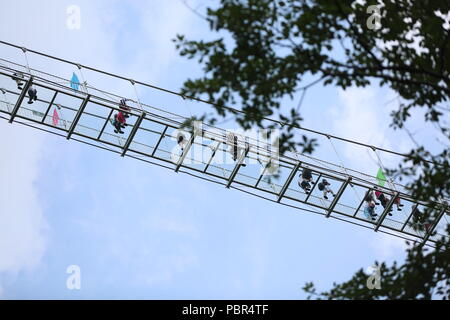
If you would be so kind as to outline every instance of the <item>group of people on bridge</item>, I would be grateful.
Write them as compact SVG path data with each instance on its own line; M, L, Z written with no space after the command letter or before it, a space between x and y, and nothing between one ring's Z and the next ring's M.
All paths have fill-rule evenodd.
M399 197L394 198L389 208L388 207L391 202L392 198L385 194L376 185L365 193L364 200L365 205L364 210L364 214L368 220L375 221L377 217L376 206L380 205L386 210L388 215L392 216L393 206L395 205L400 212L404 206L401 202ZM131 108L127 105L127 101L132 101L124 98L119 101L119 108L110 121L116 134L124 134L123 129L128 125L127 120L130 116L131 112ZM229 132L224 143L230 146L229 151L235 163L243 155L244 148L239 147L238 139L238 135ZM308 168L304 168L299 176L298 183L299 187L308 195L311 191L314 185L313 178L313 171ZM324 178L317 183L317 187L325 200L329 200L329 194L336 198L336 194L331 188L331 183ZM413 210L412 215L415 221L421 225L427 232L431 225L428 221L422 221L423 214L416 206ZM19 71L15 71L11 78L17 83L17 89L22 91L26 82L24 74ZM28 104L33 104L37 99L37 89L30 83L27 90L28 98ZM177 137L177 144L180 146L182 154L187 143L186 135L180 133ZM246 166L242 160L241 166Z
M299 178L298 185L303 189L306 194L309 194L311 190L312 178L313 178L312 174L312 170L308 168L306 168L300 173ZM337 195L332 191L330 187L331 185L324 177L318 184L318 189L323 192L323 198L327 200L329 199L328 196L329 192L334 197Z
M377 186L374 186L373 189L368 190L365 195L364 198L365 205L364 210L364 214L368 220L376 221L377 214L375 209L377 205L381 204L384 209L386 209L390 202L391 198L387 195L382 192ZM313 177L313 173L311 169L307 168L302 170L299 176L298 185L306 194L310 194L314 182L312 181ZM331 184L324 177L318 184L317 186L320 191L323 192L323 198L327 200L329 199L328 193L335 197L336 195L331 188ZM399 197L395 197L393 201L393 205L396 205L398 211L401 211L403 206L404 206L401 202ZM393 212L392 205L388 210L388 215L392 217L392 210Z
M131 108L127 105L127 101L131 101L128 99L121 99L119 105L119 111L114 114L113 119L111 119L111 124L113 125L115 133L123 134L125 133L121 130L127 126L126 122L130 115ZM11 78L15 81L17 85L17 89L23 91L25 82L25 77L23 73L19 71L13 73ZM33 104L37 99L37 90L31 82L28 88L27 92L29 100L28 99L28 104Z

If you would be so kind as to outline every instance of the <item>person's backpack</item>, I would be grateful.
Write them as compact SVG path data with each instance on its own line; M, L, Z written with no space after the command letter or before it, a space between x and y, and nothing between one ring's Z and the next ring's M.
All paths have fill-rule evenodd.
M318 184L318 188L321 192L322 191L325 189L325 186L322 182Z

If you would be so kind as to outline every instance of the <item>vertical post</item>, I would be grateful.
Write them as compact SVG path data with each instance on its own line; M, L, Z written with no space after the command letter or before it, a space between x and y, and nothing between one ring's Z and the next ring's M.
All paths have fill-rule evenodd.
M133 139L142 122L146 115L143 111L134 125L126 142L123 149L121 156L124 157L130 146Z
M365 201L365 194L364 196L353 216L354 218L357 215L361 207ZM370 187L368 193L369 191L369 193L373 191Z
M429 238L433 233L437 225L440 221L447 209L447 205L443 205L443 207L433 224L429 230L426 234L421 245L422 247L427 242Z
M175 171L176 172L178 172L182 164L190 149L194 141L196 135L196 131L194 127L194 131L189 140L187 145L184 149L182 155L179 160L176 166Z
M388 203L382 214L378 220L378 221L375 227L374 231L377 232L385 219L385 218L387 215L399 194L400 193L396 192L394 194Z
M155 157L154 156L156 152L156 151L165 135L166 132L168 128L168 126L165 126L165 127L162 133L161 134L159 139L151 155L151 157Z
M300 160L299 162L297 162L290 174L288 178L282 188L278 196L277 202L279 203L283 197L289 186L296 174L301 164Z
M9 123L12 123L17 114L20 107L23 101L26 96L27 92L32 84L33 79L34 79L32 75L29 80L26 83L20 94L18 99L11 113Z
M74 132L75 129L83 113L86 106L90 99L90 95L87 95L87 96L83 101L72 123L67 135L67 140L69 140Z
M245 149L245 151L238 160L238 161L231 174L227 183L226 188L229 188L231 185L241 166L250 149L251 148L247 145Z
M58 93L58 91L55 91L55 93L52 98L48 107L41 122L42 123L44 123L47 116L55 100Z
M349 176L345 182L344 182L330 205L330 206L327 211L326 218L330 218L329 217L333 211L343 193L345 189L348 185L350 182L352 178L350 177Z
M258 179L256 185L255 183L255 188L257 188L268 167L271 165L271 158L267 163L260 175Z

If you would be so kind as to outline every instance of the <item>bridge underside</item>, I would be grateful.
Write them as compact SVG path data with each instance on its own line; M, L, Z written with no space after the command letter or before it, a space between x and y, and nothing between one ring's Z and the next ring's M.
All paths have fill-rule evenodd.
M379 188L392 200L399 198L402 205L399 211L394 201L390 201L384 209L380 204L375 209L378 214L376 219L367 218L364 212L364 199L357 197L372 189L376 184L372 181L328 167L310 157L299 155L299 159L283 156L278 159L279 178L275 179L267 174L267 164L270 158L269 154L250 143L239 145L239 149L245 151L237 161L230 159L225 130L215 130L205 125L202 131L190 134L187 145L181 150L177 142L177 135L182 124L182 118L147 105L139 105L132 109L123 134L117 133L111 123L113 116L120 108L116 100L102 97L101 91L92 88L75 90L70 87L70 81L62 79L34 70L31 75L23 66L4 63L0 65L0 105L0 116L5 120L30 126L74 140L89 144L121 155L131 157L176 171L188 174L294 208L341 220L432 246L440 237L445 235L446 217L449 213L449 208L438 204L431 205L417 202L405 193L387 188ZM298 175L307 166L313 170L313 182L311 191L308 195L298 185ZM327 178L336 193L335 199L330 195L328 200L323 197L323 192L316 188L317 180ZM38 99L32 104L28 103L27 84L32 84L38 93ZM24 74L23 89L19 90L12 76L19 71ZM423 221L414 213L427 211L433 212L434 219L430 221Z

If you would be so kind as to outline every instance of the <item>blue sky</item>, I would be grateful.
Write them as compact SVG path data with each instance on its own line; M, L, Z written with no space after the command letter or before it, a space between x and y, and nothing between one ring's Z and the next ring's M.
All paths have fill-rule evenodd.
M375 260L400 261L404 258L404 241L344 223L277 205L200 180L106 152L17 125L1 121L0 132L3 137L0 161L0 230L0 297L6 299L103 299L301 299L306 297L301 288L305 282L314 281L320 289L329 289L333 282L345 281L359 268L368 268ZM178 57L171 39L179 32L194 38L211 38L206 23L190 11L178 0L124 1L46 1L36 3L9 1L1 5L0 39L178 91L185 78L199 76L202 69L194 62ZM407 150L410 142L404 133L393 133L389 128L389 110L396 106L386 103L395 96L391 91L375 88L341 90L317 87L307 92L303 106L304 126L382 146ZM169 110L187 115L195 108L142 90L139 95L148 103L163 106ZM66 29L66 8L73 3L81 8L81 30ZM81 267L81 290L68 290L66 269L70 264ZM355 161L350 149L343 148L343 158L354 168L373 172L375 166L367 160ZM410 125L422 132L423 139L432 135L417 122ZM330 151L320 151L320 156L333 162L336 158ZM202 8L211 1L190 1L191 6ZM132 89L117 85L116 89L132 95ZM16 16L19 12L22 18L19 25ZM32 61L39 70L39 61Z

